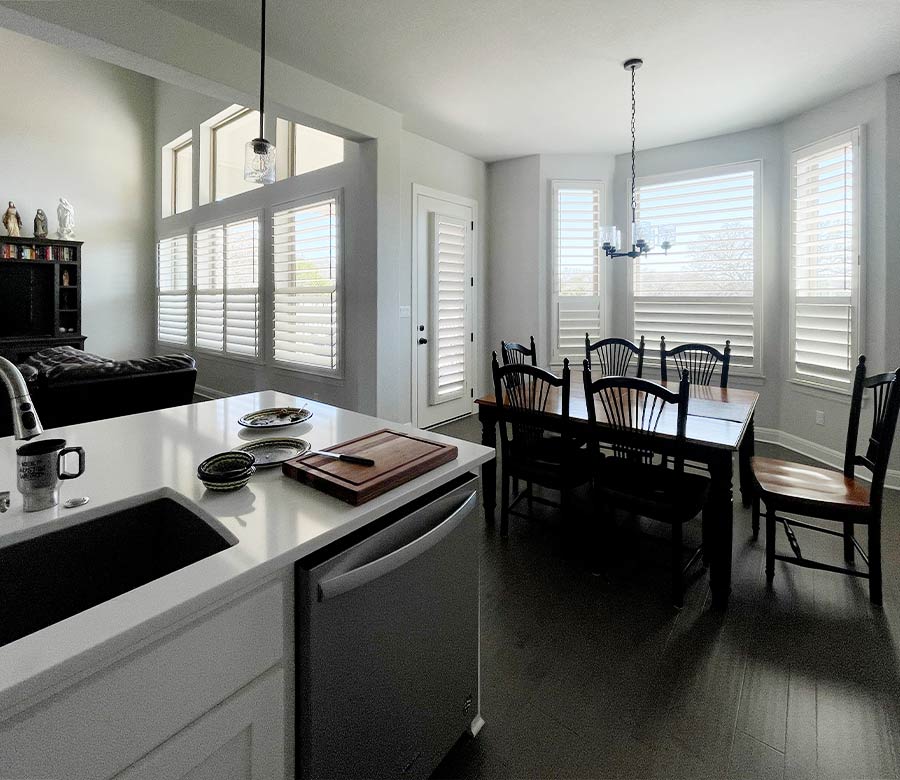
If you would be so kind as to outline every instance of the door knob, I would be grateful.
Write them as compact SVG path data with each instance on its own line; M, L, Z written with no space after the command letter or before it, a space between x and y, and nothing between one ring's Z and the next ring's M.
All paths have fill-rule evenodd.
M428 343L428 340L425 338L419 338L418 340L418 344L420 345L424 345Z

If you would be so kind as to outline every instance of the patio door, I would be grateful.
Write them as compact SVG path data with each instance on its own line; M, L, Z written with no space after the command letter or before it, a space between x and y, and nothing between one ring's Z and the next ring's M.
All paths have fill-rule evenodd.
M413 196L414 222L414 367L415 424L419 427L428 427L470 413L474 394L474 328L475 290L474 267L476 203L468 199L414 186Z

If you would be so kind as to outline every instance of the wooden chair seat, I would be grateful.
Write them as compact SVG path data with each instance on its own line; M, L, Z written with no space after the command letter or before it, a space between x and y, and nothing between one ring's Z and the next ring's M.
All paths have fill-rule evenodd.
M587 451L581 448L583 444L558 436L547 436L529 445L524 454L509 452L507 465L510 473L521 479L551 488L574 487L584 484L591 479L592 462Z
M608 457L603 460L595 474L595 489L611 504L627 511L665 523L684 523L694 518L702 511L708 497L710 482L705 476L686 472L680 473L659 465L637 463L622 459Z
M761 498L769 505L787 509L792 507L808 510L817 504L821 510L851 511L868 511L870 507L869 487L861 481L846 476L841 472L772 458L752 457L751 462L752 473Z

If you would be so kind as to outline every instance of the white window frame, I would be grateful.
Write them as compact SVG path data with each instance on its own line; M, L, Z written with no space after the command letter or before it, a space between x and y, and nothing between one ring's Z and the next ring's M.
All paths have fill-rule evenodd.
M264 315L267 323L266 330L266 361L268 365L278 369L297 373L337 379L344 379L344 345L345 341L344 298L344 275L346 215L343 199L343 188L337 188L275 204L270 207L267 228L269 232L267 239L269 248L266 269L266 288L268 292ZM336 232L337 250L336 279L335 283L337 332L336 337L336 368L332 369L278 360L274 357L274 344L275 338L274 315L275 294L274 271L275 265L273 236L275 212L293 208L314 205L331 199L335 199L338 223Z
M188 352L194 348L193 331L194 322L193 313L194 298L193 281L193 230L186 228L182 230L175 230L160 235L156 240L155 277L155 285L156 301L154 330L155 344L170 347L176 347ZM159 286L159 247L162 242L183 237L187 240L187 284L186 288L187 304L187 314L186 343L182 343L166 341L159 338L159 300L162 293Z
M558 196L561 189L576 189L599 192L601 203L600 212L604 216L598 228L607 222L608 209L606 183L602 180L551 180L551 202L549 211L551 223L550 280L551 287L550 350L550 366L561 366L565 357L559 353L559 278L558 269L559 263L558 240ZM598 259L597 276L600 287L598 291L599 302L598 311L598 320L601 325L601 331L590 336L595 340L605 337L608 326L607 303L607 278L605 257L600 250L600 237L599 232L593 237L597 245ZM570 359L570 364L574 365L577 361Z
M265 364L265 352L268 335L262 326L267 296L267 286L264 281L267 267L264 261L266 253L263 234L265 223L265 210L259 209L226 216L213 220L197 224L190 230L190 304L189 308L190 322L190 343L194 351L202 355L220 359L232 360L259 365ZM256 218L258 231L257 240L258 253L257 260L257 288L258 302L256 330L257 356L251 356L227 351L227 321L223 320L223 349L220 351L200 346L196 342L196 305L197 283L195 242L197 234L206 229L226 226L230 223ZM223 319L227 310L227 266L223 264Z
M161 190L162 194L161 209L161 215L163 219L180 214L186 214L192 210L194 201L193 196L194 184L193 169L191 175L191 208L185 211L175 212L176 194L175 157L176 153L189 145L193 145L193 131L189 130L161 147Z
M217 202L215 195L215 131L249 112L253 112L257 109L239 104L233 104L200 123L199 150L199 165L198 202L200 206L217 203L225 203L236 197L245 196L250 192L259 189L264 185L257 185L244 192L236 193Z
M865 139L864 126L860 125L793 150L789 159L788 182L788 210L789 232L787 253L789 268L789 340L787 348L787 375L790 382L800 386L816 388L849 397L852 392L854 361L862 352L865 344L864 331L864 289L865 267L864 257L865 237L864 232L865 224L863 189L865 185ZM853 148L853 250L856 256L851 283L851 294L849 300L851 308L851 336L849 377L846 384L831 383L826 379L815 380L797 372L795 356L796 312L797 301L796 288L796 271L794 259L795 163L799 157L817 153L850 141ZM845 299L836 296L830 298L824 296L816 300L835 303Z
M762 195L764 186L762 159L752 159L745 161L687 169L661 174L644 176L636 178L636 186L661 184L685 180L725 175L753 170L754 174L754 203L753 212L754 234L754 273L753 296L754 339L754 359L752 367L731 365L728 376L737 376L763 378L765 336L764 331L764 270L762 261L763 227ZM642 334L636 333L634 327L634 261L627 260L626 308L629 319L630 338L636 342ZM631 228L631 192L630 178L625 187L626 212L625 242L629 249L632 243ZM659 343L647 340L644 366L655 367L659 365ZM692 298L682 296L674 300L695 300L701 302L716 302L716 297ZM724 338L721 344L710 344L720 350L724 348Z

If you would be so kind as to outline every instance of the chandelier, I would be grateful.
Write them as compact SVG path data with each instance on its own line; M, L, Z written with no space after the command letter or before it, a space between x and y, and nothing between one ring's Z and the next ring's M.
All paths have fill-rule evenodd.
M265 71L266 15L266 0L261 0L261 24L259 110L259 136L247 142L245 149L245 156L244 179L249 182L264 184L274 183L276 176L276 161L275 146L264 137L264 105Z
M623 67L631 72L631 239L632 243L630 251L618 251L621 244L621 232L616 226L604 226L600 228L601 233L602 247L607 257L613 258L624 257L635 258L648 253L658 246L666 253L675 241L675 225L654 225L646 221L636 222L636 197L635 134L636 120L635 72L644 62L638 58L626 60Z

